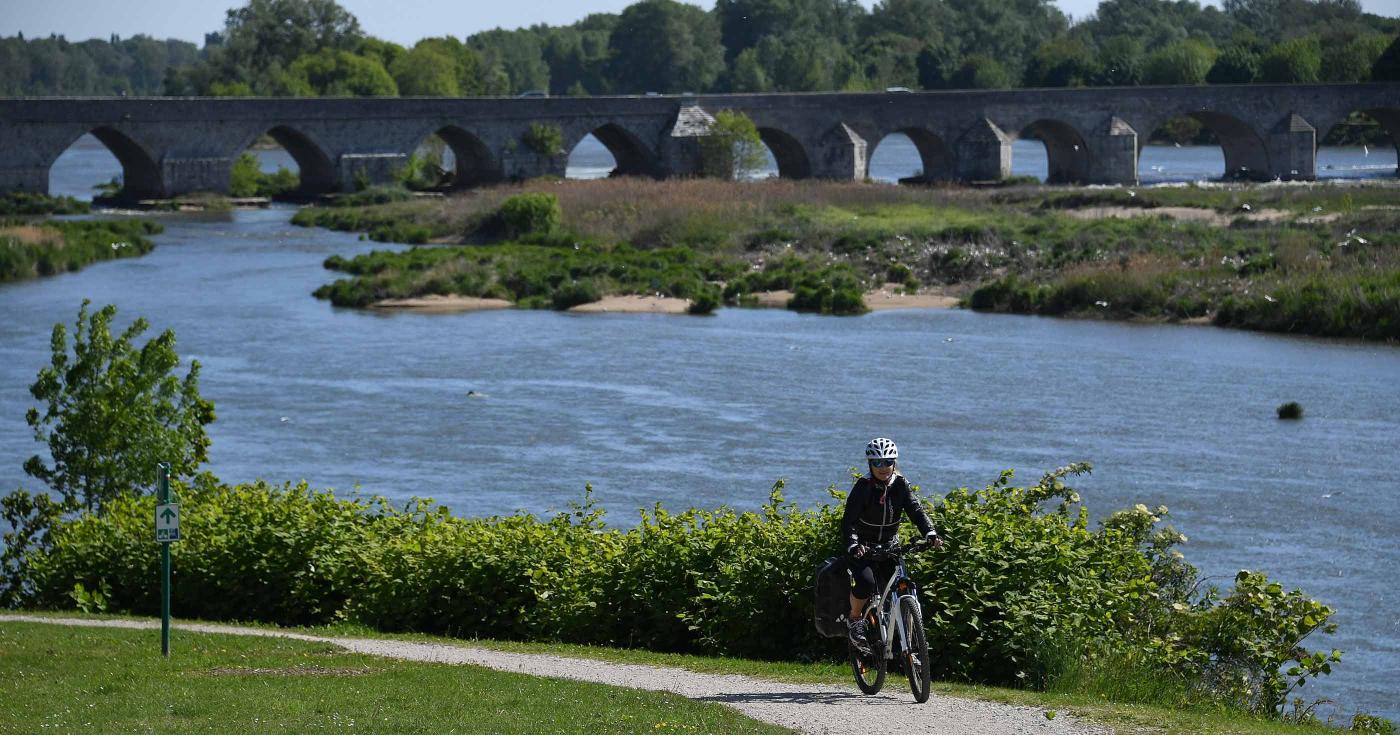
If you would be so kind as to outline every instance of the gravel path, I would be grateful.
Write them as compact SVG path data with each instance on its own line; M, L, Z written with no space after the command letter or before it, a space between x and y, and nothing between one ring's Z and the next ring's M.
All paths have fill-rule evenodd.
M1033 733L1037 735L1097 735L1107 732L1061 715L1050 721L1040 709L933 695L925 705L915 705L903 677L892 674L880 696L862 696L851 683L841 686L782 683L742 676L698 673L682 669L614 663L541 654L511 653L466 646L369 639L326 637L271 630L220 625L176 623L175 629L205 633L277 637L333 644L357 653L424 662L473 665L537 676L565 678L631 688L671 692L694 700L724 703L750 717L806 733L836 734L905 733L937 733L941 735L984 735ZM0 614L0 622L27 622L79 626L151 629L160 627L157 621L93 620Z

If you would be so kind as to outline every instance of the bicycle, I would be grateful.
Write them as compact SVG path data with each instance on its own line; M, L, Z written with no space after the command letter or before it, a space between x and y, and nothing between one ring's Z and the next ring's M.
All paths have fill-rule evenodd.
M895 661L907 676L915 702L924 703L929 699L931 686L930 658L917 586L909 575L903 559L907 555L933 548L929 542L917 542L903 547L894 544L870 547L863 560L875 561L896 560L896 568L878 598L867 601L864 612L867 623L867 638L871 649L868 655L848 641L848 652L853 673L859 688L864 694L877 694L883 686L890 661Z

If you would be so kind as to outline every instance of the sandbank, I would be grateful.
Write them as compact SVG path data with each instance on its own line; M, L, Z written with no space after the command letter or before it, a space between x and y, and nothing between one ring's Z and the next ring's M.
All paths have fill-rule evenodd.
M472 297L453 295L427 295L419 297L400 299L385 299L369 305L371 309L412 311L422 313L451 313L511 308L515 305L507 300L501 299Z
M581 313L653 313L686 314L691 301L685 299L663 296L619 295L606 296L601 300L572 307L567 311Z

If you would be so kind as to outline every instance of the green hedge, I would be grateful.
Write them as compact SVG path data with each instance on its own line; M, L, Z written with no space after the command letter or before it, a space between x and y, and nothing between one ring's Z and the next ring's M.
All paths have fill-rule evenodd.
M645 647L657 650L782 659L834 658L843 654L842 643L818 638L811 627L814 567L838 550L839 502L805 510L783 500L780 482L757 512L652 509L630 530L608 527L588 495L583 503L547 519L527 514L479 519L459 518L428 500L397 508L382 499L344 498L298 486L223 486L208 478L181 492L184 540L174 545L174 606L181 616L304 624L355 621L384 630ZM984 490L952 490L931 514L949 541L943 550L917 557L912 572L923 585L930 639L942 674L976 681L1043 686L1072 662L1131 655L1203 685L1212 697L1264 711L1277 707L1293 679L1278 672L1290 662L1308 674L1334 658L1297 645L1333 611L1254 573L1242 573L1232 594L1192 597L1197 575L1172 547L1185 538L1160 522L1166 509L1136 508L1109 516L1094 528L1063 477L1088 467L1074 466L1050 474L1031 487L1012 487L1009 471ZM151 531L152 497L115 501L102 516L83 515L55 528L50 553L29 555L23 575L28 604L59 608L94 604L82 590L103 590L109 610L151 615L159 608L155 580L158 555Z

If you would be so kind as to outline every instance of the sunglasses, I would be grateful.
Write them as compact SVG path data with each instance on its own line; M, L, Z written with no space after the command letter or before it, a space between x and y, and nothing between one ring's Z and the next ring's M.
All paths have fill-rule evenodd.
M892 459L871 459L869 461L872 467L877 468L892 467L896 464L896 460Z

